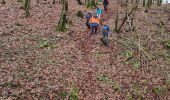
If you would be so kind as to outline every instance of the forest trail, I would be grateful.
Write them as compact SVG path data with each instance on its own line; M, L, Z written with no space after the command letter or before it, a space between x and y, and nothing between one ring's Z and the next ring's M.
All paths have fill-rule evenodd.
M81 26L83 26L83 29L79 30L81 31L75 32L74 36L74 40L76 44L76 46L82 53L83 54L82 59L83 62L91 66L96 62L93 62L93 59L96 59L92 57L93 53L94 53L97 51L95 50L97 46L98 46L103 49L104 49L105 52L112 52L114 48L114 47L111 46L113 45L108 45L110 46L106 47L101 43L100 38L102 37L101 30L102 26L105 24L106 24L110 23L110 19L114 20L116 10L114 5L116 5L115 1L111 1L113 2L110 2L109 6L108 10L106 11L103 10L103 13L101 17L101 21L99 26L99 30L98 30L97 34L91 34L91 30L86 28L85 22L83 22L82 21ZM70 6L70 9L74 10L73 11L77 9L78 8L84 12L85 12L85 14L87 13L89 9L85 8L82 8L82 6ZM95 13L96 13L96 9L90 9L90 12ZM71 4L69 5L75 5L73 4L78 3L74 1L69 3ZM98 6L103 9L103 4ZM110 6L111 5L113 5L113 7ZM111 25L110 27L112 27ZM115 9L112 9L113 8Z
M98 45L102 45L103 47L108 49L109 52L111 47L112 49L111 44L109 47L105 47L104 44L103 46L100 40L97 35L101 35L99 36L102 37L101 30L102 26L104 25L103 23L109 20L111 16L109 16L109 15L111 11L107 10L109 11L104 11L102 16L100 24L98 30L97 34L91 34L91 30L86 28L85 24L84 23L85 31L81 30L81 33L79 33L75 34L75 38L74 36L77 45L77 49L78 47L81 52L82 50L83 56L83 60L84 62L90 64L88 65L92 65L92 55L91 57L94 48ZM96 43L96 39L99 41L99 42ZM93 38L97 38L95 39Z

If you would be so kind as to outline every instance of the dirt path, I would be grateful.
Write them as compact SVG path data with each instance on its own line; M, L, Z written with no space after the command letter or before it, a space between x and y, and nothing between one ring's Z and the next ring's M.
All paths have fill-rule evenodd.
M80 33L82 34L76 34L75 40L76 40L77 47L81 52L82 50L83 56L83 61L87 63L91 63L91 57L92 59L91 54L91 52L93 48L92 45L95 45L91 38L92 35L90 35L90 30L85 30L87 31Z
M102 16L103 18L102 17L98 32L96 33L98 34L91 34L90 29L87 29L83 32L82 30L80 35L78 32L75 36L74 40L76 41L77 47L77 49L78 47L81 52L82 50L83 56L83 62L85 62L89 64L90 65L92 65L92 60L91 62L92 56L92 52L95 47L96 47L96 43L95 43L96 41L92 38L94 37L98 39L99 40L100 40L96 35L100 34L101 30L101 26L102 27L104 23L102 22L105 22L109 20L111 16L109 16L109 15L111 11L106 11L108 12L104 12ZM110 51L109 49L113 47L108 47L108 51Z

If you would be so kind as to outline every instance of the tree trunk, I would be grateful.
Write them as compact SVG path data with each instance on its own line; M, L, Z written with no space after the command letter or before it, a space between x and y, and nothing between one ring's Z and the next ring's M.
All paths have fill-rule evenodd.
M146 4L145 3L146 0L143 0L143 6L144 8Z
M53 0L53 4L55 4L55 0Z
M1 4L2 2L2 4L6 4L5 0L2 0Z
M76 0L80 6L81 5L83 4L81 0Z
M68 1L66 0L62 0L62 4L63 6L60 19L58 23L57 28L56 30L59 31L64 32L66 29L66 25L67 19L66 18L66 14L68 10Z
M30 1L32 0L25 0L24 8L25 12L25 16L28 17L30 14L29 10L30 8Z
M115 29L114 29L117 33L119 31L118 28L118 23L119 11L119 0L117 0L117 4L116 13L115 25Z
M157 0L157 6L161 6L163 0Z

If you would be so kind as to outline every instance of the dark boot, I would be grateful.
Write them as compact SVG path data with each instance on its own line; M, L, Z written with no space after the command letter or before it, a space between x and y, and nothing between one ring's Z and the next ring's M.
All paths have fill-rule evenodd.
M91 28L91 34L94 34L95 32L95 27L93 25Z
M95 34L97 34L98 27L95 27Z
M102 37L100 40L102 41L103 45L108 46L108 38L104 37L106 38Z

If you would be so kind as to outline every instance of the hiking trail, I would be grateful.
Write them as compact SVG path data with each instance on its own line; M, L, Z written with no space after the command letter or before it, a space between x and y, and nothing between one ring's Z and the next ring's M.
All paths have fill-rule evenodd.
M93 49L98 45L100 45L104 47L105 48L107 48L107 51L110 51L111 45L109 47L106 47L101 43L100 39L102 37L101 30L102 25L103 27L103 23L109 20L111 16L109 15L110 13L109 9L108 11L103 12L103 14L101 18L101 20L97 34L91 34L91 30L86 28L85 31L81 30L81 33L76 33L75 36L74 41L75 39L77 46L76 46L81 52L82 50L83 56L83 62L88 63L91 65L92 65L92 57ZM86 27L85 25L84 23L84 27ZM97 37L101 37L99 38Z

